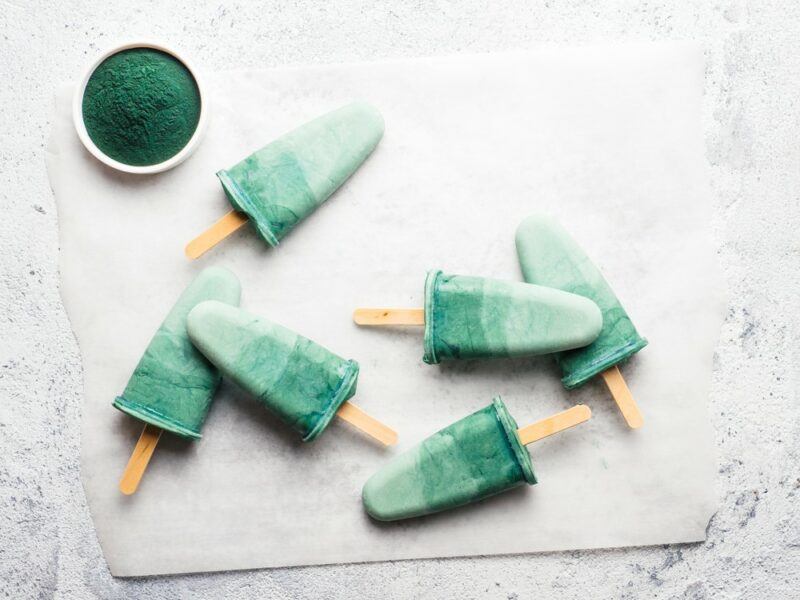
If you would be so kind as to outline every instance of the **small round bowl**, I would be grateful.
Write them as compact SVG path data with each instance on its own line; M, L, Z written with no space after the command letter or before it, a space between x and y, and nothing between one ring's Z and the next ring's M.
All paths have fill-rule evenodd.
M188 158L198 146L205 131L208 118L208 104L204 86L197 72L185 58L174 51L157 42L142 41L121 44L104 52L92 62L81 77L73 98L73 122L80 140L89 152L100 161L110 167L127 173L142 174L150 174L162 172L178 165ZM97 67L107 58L121 51L135 48L151 48L170 55L182 63L188 70L194 79L197 86L200 98L200 114L197 126L194 133L186 145L176 154L167 160L157 164L142 166L129 165L118 161L108 156L97 147L90 137L83 120L83 97L87 83Z

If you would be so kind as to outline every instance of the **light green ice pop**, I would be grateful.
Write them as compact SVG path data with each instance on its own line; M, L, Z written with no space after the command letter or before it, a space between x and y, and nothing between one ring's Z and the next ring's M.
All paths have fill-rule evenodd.
M395 458L368 480L362 491L363 504L368 513L377 520L390 521L426 515L467 504L524 484L534 485L537 481L526 445L590 419L591 413L587 406L579 405L521 429L517 425L499 396L490 405L454 423L434 434L415 447Z
M445 274L438 269L428 272L425 284L425 309L355 309L354 319L357 324L370 326L393 325L424 325L424 362L433 364L452 359L494 358L538 355L579 347L591 343L598 335L602 322L600 311L593 302L583 297L542 286L478 277Z
M366 103L352 103L322 116L284 135L229 169L217 173L228 198L235 209L246 214L265 241L274 247L293 228L332 195L355 171L372 152L383 135L384 121L376 109Z
M616 366L646 346L648 341L641 337L614 293L600 272L576 242L552 216L534 215L527 218L519 225L516 235L516 245L523 276L527 282L548 286L590 298L597 304L602 312L603 325L599 337L588 346L557 354L556 359L562 370L564 385L568 390L582 385L598 374L603 375L628 422L633 427L641 426L641 416ZM628 397L618 396L615 389Z
M261 237L272 246L276 246L283 237L331 196L358 168L374 150L384 133L384 121L377 109L363 102L355 102L323 115L287 133L246 158L231 168L217 173L227 197L235 209L187 245L186 253L189 258L197 258L242 225L249 219Z
M240 298L240 284L235 275L226 269L218 267L210 267L203 270L183 292L149 344L122 394L114 400L113 405L120 410L143 421L188 439L199 439L215 391L220 381L219 373L190 342L186 329L187 314L199 303L206 300L216 300L229 305L238 305Z
M429 437L416 447L396 457L368 480L363 489L362 498L367 512L375 519L389 521L419 516L444 510L479 500L525 483L533 485L536 481L529 454L516 436L517 425L498 396L489 406L452 424Z
M425 311L424 362L434 365L442 360L526 356L557 352L590 344L598 335L602 322L600 311L593 302L583 297L542 286L478 277L445 274L440 270L429 271L425 285Z
M234 274L224 268L211 267L202 271L183 292L149 344L122 394L114 400L113 406L146 423L120 481L119 488L127 496L136 490L164 429L187 439L198 439L220 379L219 372L193 347L186 330L187 315L194 306L205 300L215 300L238 306L240 298L240 284Z
M348 411L343 413L342 406L356 391L359 368L357 361L343 359L316 343L278 324L223 303L211 301L199 304L188 314L187 329L192 342L223 374L252 395L261 403L302 435L303 441L311 441L320 435L337 414L359 427L361 426L348 418Z

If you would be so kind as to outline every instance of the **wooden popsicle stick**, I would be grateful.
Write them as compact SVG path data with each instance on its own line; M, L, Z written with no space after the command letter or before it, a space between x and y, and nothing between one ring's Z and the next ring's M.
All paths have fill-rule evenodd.
M591 418L591 411L587 405L577 405L576 406L517 430L518 437L523 445L527 445L534 442L584 422Z
M119 488L122 493L126 495L131 495L136 491L143 475L152 456L163 430L153 425L147 424L144 428L131 455L119 484Z
M395 431L370 416L357 406L349 402L344 402L337 412L336 415L365 433L387 446L393 445L397 443L398 436Z
M185 251L186 256L191 259L196 259L224 239L244 225L248 221L248 217L243 213L233 210L225 215L197 237L187 244Z
M353 316L354 322L359 325L374 326L409 325L425 325L424 309L418 308L409 309L379 308L359 308L354 311Z
M618 367L616 365L601 373L601 375L629 427L635 429L640 428L643 424L643 417Z

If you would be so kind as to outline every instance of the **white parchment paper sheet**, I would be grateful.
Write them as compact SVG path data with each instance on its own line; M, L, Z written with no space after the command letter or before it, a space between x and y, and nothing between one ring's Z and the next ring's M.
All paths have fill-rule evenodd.
M123 576L311 564L657 544L701 540L715 505L713 452L706 403L714 348L723 312L720 282L708 233L710 206L700 124L703 58L694 45L670 44L540 50L534 53L210 74L213 117L201 149L184 165L158 176L127 176L108 170L83 150L70 123L70 89L60 93L47 163L59 210L63 298L83 355L86 398L83 417L82 476L100 540L113 574ZM222 386L199 443L189 443L164 435L138 494L124 498L116 484L142 426L111 407L152 335L182 289L202 267L221 264L236 272L244 285L242 306L289 326L363 366L354 402L401 433L398 447L384 450L338 421L317 442L306 444L229 383ZM421 306L426 269L520 280L513 238L517 223L534 210L555 213L599 264L650 345L622 368L646 418L643 430L628 430L600 380L566 393L551 358L423 365L421 329L364 331L349 318L355 306ZM387 459L454 420L484 406L499 392L521 426L580 402L590 404L595 416L588 424L529 447L540 482L445 514L394 524L373 523L361 509L360 487ZM246 227L194 264L183 257L183 245L230 208L214 175L290 128L353 99L372 101L386 116L386 136L363 168L325 205L273 250Z

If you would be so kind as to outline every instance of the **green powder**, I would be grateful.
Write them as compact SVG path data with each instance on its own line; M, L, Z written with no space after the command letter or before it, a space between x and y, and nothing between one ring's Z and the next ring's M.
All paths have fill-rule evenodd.
M172 157L185 147L196 130L199 121L201 105L199 89L191 73L183 63L166 53L150 48L135 48L116 53L105 60L95 69L86 86L82 105L83 119L89 136L98 148L108 156L127 165L144 166L161 163Z

